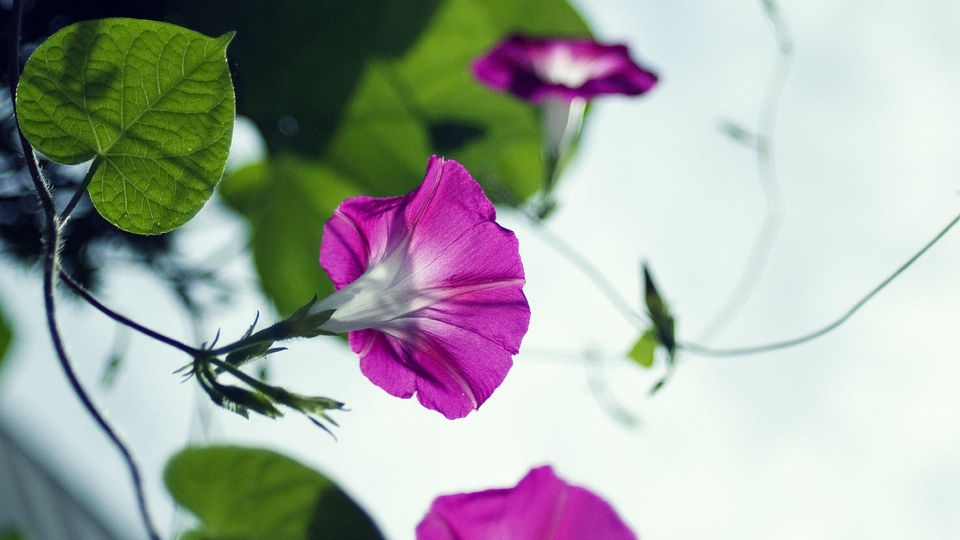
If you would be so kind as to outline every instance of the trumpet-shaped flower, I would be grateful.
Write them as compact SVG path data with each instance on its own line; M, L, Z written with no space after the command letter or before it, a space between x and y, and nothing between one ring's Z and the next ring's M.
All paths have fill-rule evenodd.
M571 101L576 98L591 99L597 95L608 94L638 95L650 90L657 81L656 75L634 63L625 45L604 45L590 39L544 39L513 35L497 45L486 54L475 61L472 66L475 77L484 84L496 90L509 92L527 101L538 102L550 97Z
M459 163L432 156L422 185L407 195L387 198L357 197L344 201L325 225L319 259L338 291L310 307L311 314L333 313L318 329L334 333L349 332L350 348L360 356L360 369L370 380L394 396L410 398L415 392L421 404L452 419L462 417L480 406L503 381L529 325L530 309L522 290L524 275L515 234L495 223L495 210L479 185Z
M585 488L569 485L555 475L551 467L544 466L532 470L513 488L488 490L479 492L440 496L434 500L428 512L416 529L417 540L497 539L502 540L578 540L584 539L635 540L636 536L623 522L609 503Z

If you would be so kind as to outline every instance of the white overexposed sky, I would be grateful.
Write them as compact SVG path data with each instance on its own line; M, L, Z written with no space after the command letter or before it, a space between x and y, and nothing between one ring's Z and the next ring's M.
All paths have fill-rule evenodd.
M332 476L368 510L391 539L406 540L437 494L512 485L532 467L549 462L566 480L589 487L611 501L631 527L646 539L960 538L960 364L955 344L960 312L960 232L952 233L848 322L826 337L791 349L748 357L702 358L682 353L672 381L653 399L645 394L661 371L643 371L621 358L638 334L589 282L511 212L501 212L502 222L520 236L533 319L516 365L492 398L468 418L452 422L410 400L393 399L360 375L355 356L333 339L297 342L269 362L273 380L302 392L345 400L352 410L338 415L337 442L295 414L278 421L241 417L212 408L194 385L170 374L188 359L136 335L115 387L103 390L96 382L114 338L115 325L77 303L62 301L63 326L82 376L129 441L144 467L151 507L165 532L175 519L160 477L164 461L186 442L204 440L199 418L207 418L206 440L258 445L280 450ZM805 333L831 322L903 262L960 211L960 36L960 5L946 0L839 2L809 0L781 2L796 48L777 118L774 156L785 203L782 228L749 302L713 344L720 346L755 345ZM726 119L754 129L776 50L759 1L683 2L648 0L583 0L577 3L602 40L628 43L635 56L659 73L662 81L647 97L596 100L580 148L559 189L561 207L548 226L597 265L631 303L640 302L639 263L646 259L677 316L680 339L692 339L705 327L736 282L765 211L754 154L719 131ZM16 324L18 342L0 383L0 418L74 487L117 518L126 536L141 535L125 468L66 388L43 331L38 280L6 265L0 287L5 309ZM106 302L144 323L191 341L192 332L173 301L150 277L122 263L110 265ZM252 270L241 254L224 267L226 278L242 288L231 306L209 319L205 335L238 336L266 302L252 291ZM189 226L183 248L201 261L214 245L242 248L243 226L212 203ZM639 421L633 428L616 420L591 396L583 356L599 350L609 393Z

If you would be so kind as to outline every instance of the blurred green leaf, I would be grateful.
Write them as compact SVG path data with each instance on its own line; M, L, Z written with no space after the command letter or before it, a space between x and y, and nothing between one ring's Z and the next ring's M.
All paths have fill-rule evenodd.
M544 174L541 152L541 125L536 107L480 85L472 78L470 63L508 33L589 35L585 24L565 0L369 0L365 2L282 0L272 9L224 0L180 3L178 14L192 26L214 34L235 27L239 35L230 52L237 64L238 111L258 124L271 154L267 164L226 178L221 189L229 203L252 224L254 257L264 290L284 315L295 310L315 294L326 295L333 287L316 261L323 224L343 198L354 195L386 196L401 195L420 185L430 155L436 153L461 161L495 201L518 204L539 190Z
M209 198L223 173L233 129L235 105L233 86L224 53L233 36L232 32L213 39L196 32L165 23L132 19L105 19L79 22L62 29L41 44L28 60L18 87L16 102L20 126L30 143L52 160L71 165L96 158L98 166L88 190L95 207L107 220L125 231L154 235L172 230L192 218Z
M12 340L12 332L8 324L3 315L2 309L0 312L0 367L3 367L4 360Z
M383 538L373 521L358 505L325 476L289 458L266 450L225 446L186 449L171 458L166 467L164 478L168 489L178 503L188 509L200 519L201 526L188 534L187 538L250 540L344 539L359 540Z
M14 529L7 528L7 529L0 530L0 540L22 540L25 538L18 530Z
M655 330L651 328L643 332L628 354L629 358L640 365L648 368L652 366L654 362L654 353L658 342L655 336Z
M648 266L644 263L643 267L644 283L644 299L647 309L652 321L657 341L666 348L668 355L668 361L672 362L676 347L675 330L675 320L656 286Z
M291 154L278 155L266 163L246 167L227 177L221 187L220 193L230 205L239 210L251 224L251 240L254 259L264 291L274 302L281 313L288 314L295 311L316 295L323 297L333 292L333 286L318 262L320 241L325 221L331 216L334 209L343 199L360 194L360 189L339 173L327 166L299 158Z

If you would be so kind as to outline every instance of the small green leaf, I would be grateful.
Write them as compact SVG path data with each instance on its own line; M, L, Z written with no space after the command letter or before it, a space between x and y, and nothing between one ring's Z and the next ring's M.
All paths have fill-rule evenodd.
M675 321L666 303L657 289L648 267L645 263L643 267L644 281L644 300L653 324L656 339L667 349L668 360L672 360L676 348L675 329Z
M296 540L348 539L363 540L384 538L370 517L336 485L320 473L284 456L266 450L224 446L220 447L188 448L173 456L166 466L164 477L167 488L178 503L193 512L200 520L200 527L190 533L191 537L210 539L258 540L275 539Z
M628 355L633 361L644 367L650 368L654 362L654 352L658 343L656 338L654 329L650 328L645 331L633 346Z
M195 215L211 195L223 172L232 136L236 101L225 52L233 33L214 38L166 23L131 19L104 19L79 22L57 32L38 47L26 64L17 90L16 107L20 127L31 144L52 160L70 165L97 158L99 166L88 188L94 206L106 219L123 230L143 234L158 234L177 228Z

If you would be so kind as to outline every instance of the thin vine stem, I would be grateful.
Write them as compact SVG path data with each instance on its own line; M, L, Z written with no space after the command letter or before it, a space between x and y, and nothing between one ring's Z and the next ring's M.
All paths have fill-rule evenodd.
M774 156L774 137L779 104L786 82L794 50L793 42L785 22L774 0L761 0L765 16L771 27L777 47L778 54L776 62L767 82L759 117L757 131L753 143L756 155L757 174L766 203L766 211L760 227L757 232L740 276L728 296L697 339L701 341L708 341L724 330L748 300L755 288L763 271L783 220L784 195L776 176Z
M573 265L591 281L630 324L640 329L647 323L645 317L637 311L633 309L613 285L596 266L591 263L586 257L572 246L553 233L545 226L544 222L533 215L524 212L532 229L542 240Z
M86 410L120 453L129 470L143 524L149 536L154 540L160 538L149 514L140 470L129 448L93 402L73 368L59 329L56 314L55 289L59 264L58 251L60 244L60 224L57 215L51 188L42 175L33 149L17 125L17 133L26 166L33 182L43 214L43 294L47 326L56 355L63 371L72 389ZM21 0L14 0L11 11L11 23L8 47L8 75L10 95L15 96L20 73L19 50L23 9Z
M192 358L203 357L211 358L228 354L252 345L289 338L288 325L283 321L246 336L234 342L217 348L199 349L140 324L105 305L64 271L60 269L59 277L71 290L100 312L118 323L126 326L150 338L186 353Z
M885 279L859 300L840 317L822 328L795 338L760 345L728 349L713 348L691 342L685 342L678 343L678 348L688 352L705 356L742 356L763 353L795 346L819 338L840 326L914 263L954 227L960 220L960 214L958 214L937 234L917 252Z
M95 296L85 289L74 279L61 269L59 275L61 281L65 284L75 293L100 312L117 322L151 338L179 350L193 357L202 354L202 351L175 339L153 330L136 322L113 310L98 300Z

